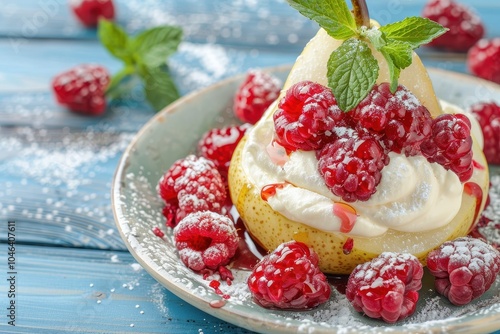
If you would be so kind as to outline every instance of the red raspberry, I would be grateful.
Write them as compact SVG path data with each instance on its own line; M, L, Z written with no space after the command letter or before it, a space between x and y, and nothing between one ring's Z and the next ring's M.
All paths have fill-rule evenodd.
M256 69L248 72L245 80L239 87L235 96L234 103L234 111L236 116L243 122L254 124L259 120L268 108L279 96L282 83L279 79L272 75L261 70Z
M431 0L426 5L423 10L422 16L434 21L449 29L446 33L430 42L428 45L453 51L457 51L461 52L466 51L482 38L485 32L483 24L481 20L471 8L467 7L460 3L450 0Z
M327 301L330 297L331 289L326 277L318 268L318 257L316 253L306 245L300 242L290 241L279 246L275 251L261 259L261 260L254 268L247 281L249 289L257 303L266 308L295 309L306 309L315 307Z
M447 170L451 170L457 174L461 182L465 182L472 176L473 170L472 150L471 125L470 120L464 114L442 114L434 119L432 125L432 135L421 144L422 155L426 157L429 162L435 162L441 165Z
M444 243L437 249L430 252L427 257L427 266L432 275L436 277L435 282L436 291L449 299L452 304L459 305L463 305L480 296L489 289L496 279L497 274L500 270L500 252L479 239L467 237L462 237L452 241L448 241Z
M231 158L237 145L246 132L251 126L247 123L239 126L231 126L219 129L218 127L210 130L204 134L198 143L198 150L201 156L213 161L223 176L227 175L228 170Z
M52 86L57 102L75 112L87 115L100 115L105 111L106 107L105 91L110 81L110 77L106 69L102 66L90 64L82 64L57 75L52 82Z
M163 215L166 219L166 226L173 228L175 227L180 219L178 221L177 217L178 209L179 211L179 206L177 198L172 198L174 199L169 199L165 201L165 205L162 211Z
M221 213L227 196L224 182L214 163L206 158L190 155L183 159L177 160L161 178L158 185L158 191L161 197L166 201L177 198L179 207L176 213L176 221L178 221L188 214L193 212L206 210Z
M484 146L483 150L488 163L493 164L500 164L500 106L493 102L483 102L481 103L477 103L471 106L471 111L481 125L484 138Z
M87 27L96 27L100 18L109 20L113 20L115 16L115 10L114 5L112 0L71 0L69 3L72 10L81 23Z
M320 149L326 142L331 141L332 129L336 126L344 126L346 122L345 119L345 113L341 111L332 92L329 88L310 81L302 81L292 86L287 90L286 94L279 102L278 108L273 116L276 134L279 143L287 149L292 151L297 149L306 150L313 150Z
M239 239L234 223L227 217L213 212L206 211L192 213L183 218L174 229L174 237L176 248L178 249L180 258L186 266L195 271L200 271L206 269L216 269L220 266L226 265L234 255L238 247Z
M382 142L387 150L399 153L403 153L408 156L416 155L420 153L419 145L429 135L431 127L432 119L430 113L406 87L399 85L394 95L392 94L388 83L383 83L375 86L366 98L362 100L356 108L349 112L350 116L357 122L357 131L362 132L367 131Z
M414 313L419 296L418 292L422 287L423 268L417 258L410 254L401 254L388 252L384 252L371 261L357 266L349 276L346 291L346 296L356 311L361 312L372 318L380 318L386 322L390 323L394 323L399 320L406 318Z
M325 181L326 186L336 195L340 197L347 202L353 202L357 200L366 201L376 192L376 186L380 183L381 177L381 171L385 165L389 164L389 158L380 145L378 141L371 137L367 136L359 138L353 130L351 135L339 138L331 143L327 144L322 150L317 153L318 159L318 169Z
M500 38L497 37L489 40L483 39L476 43L469 51L467 55L467 65L470 72L479 77L500 84Z

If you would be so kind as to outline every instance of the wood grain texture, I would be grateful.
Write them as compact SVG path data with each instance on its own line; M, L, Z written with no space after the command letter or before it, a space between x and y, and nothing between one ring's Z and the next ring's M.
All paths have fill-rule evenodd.
M15 328L8 326L4 320L6 311L2 311L2 321L0 321L0 333L62 333L67 332L90 333L167 333L171 334L192 333L252 333L221 321L193 307L172 294L146 273L128 252L73 249L62 247L42 247L23 245L18 245L16 249L17 291L16 297L17 317ZM0 255L0 264L8 263L4 246ZM2 300L5 298L2 290Z
M110 190L112 177L121 154L134 135L154 114L140 93L129 94L124 100L112 102L103 117L89 118L73 114L55 104L50 88L51 79L58 73L80 63L99 63L115 74L122 66L97 41L96 30L83 28L75 19L69 9L67 0L21 0L4 2L0 8L0 267L7 264L7 220L16 220L17 307L17 328L7 326L4 313L0 313L0 333L128 333L250 333L199 311L166 290L141 268L128 252L116 230L111 209ZM115 0L117 7L117 22L131 34L161 24L180 25L184 31L184 40L178 51L169 61L169 67L182 96L254 67L266 67L292 63L307 42L317 31L317 25L294 11L282 0L253 1L249 0ZM397 21L409 15L419 15L426 0L368 1L371 16L382 23ZM466 73L465 54L444 53L422 47L419 51L426 65ZM500 36L500 2L487 0L460 0L464 4L474 5L486 25L488 37ZM5 275L1 277L0 308L5 310Z

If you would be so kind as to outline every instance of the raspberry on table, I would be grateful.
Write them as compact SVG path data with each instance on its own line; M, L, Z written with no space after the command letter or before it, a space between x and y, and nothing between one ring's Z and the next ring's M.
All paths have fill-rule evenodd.
M480 102L472 105L470 109L472 113L478 121L482 129L484 140L484 145L483 150L488 163L493 164L500 164L500 106L494 102Z
M206 211L200 211L188 215L180 221L174 229L174 241L179 253L180 258L186 266L195 271L200 271L206 269L210 269L214 270L229 263L231 259L235 254L238 247L239 239L238 234L233 222L226 216L214 212Z
M214 128L206 132L198 142L198 150L201 156L213 161L221 174L223 176L227 175L231 158L237 145L248 129L250 128L250 124L246 123L242 125L229 126L222 128Z
M86 115L100 115L106 110L106 102L105 93L110 80L109 72L102 66L93 64L84 64L73 67L69 70L59 74L52 79L52 86L57 102L74 112Z
M346 114L338 107L337 102L330 88L326 87L314 82L308 81L302 81L292 86L287 90L286 94L279 102L278 108L273 115L274 124L278 142L287 149L293 151L298 149L311 151L319 149L327 142L334 139L332 131L335 126L345 126L346 120Z
M255 124L262 116L268 108L279 96L282 84L278 78L271 74L259 69L249 70L243 83L239 86L234 99L234 110L235 114L242 122L246 123Z
M314 250L303 243L295 241L291 241L282 244L274 251L263 258L254 268L247 281L249 289L257 303L266 308L293 309L306 309L315 307L327 301L330 297L331 289L326 277L318 268L318 257Z
M485 30L484 26L480 18L471 8L452 0L430 0L425 6L423 10L422 16L436 22L449 29L446 33L430 42L428 45L452 51L462 52L466 51L474 45L479 40L484 36Z
M322 150L317 152L318 160L318 170L323 177L326 185L334 194L340 197L347 202L353 202L357 200L364 201L368 200L376 191L376 187L380 182L382 176L381 171L389 162L389 157L377 140L369 136L359 137L354 131L350 131L351 135L339 138L325 146Z
M161 178L158 184L158 193L165 202L177 198L179 208L176 212L176 221L180 220L188 214L193 212L206 210L221 213L224 207L227 195L224 182L213 161L193 155L190 155L185 158L177 160L165 173Z
M431 136L421 144L422 155L430 162L435 162L443 166L445 169L450 170L457 174L461 182L465 182L472 176L473 170L473 159L471 131L471 124L469 119L464 114L441 114L433 120Z
M356 108L349 112L350 117L356 121L356 130L361 133L367 132L382 142L386 150L404 154L408 156L416 155L420 153L420 144L430 133L432 118L429 111L420 102L406 87L399 85L395 93L391 93L389 83L383 83L375 86L365 99L360 102Z
M358 265L349 276L346 291L346 296L356 311L361 312L372 318L379 319L389 323L394 323L411 315L415 312L417 302L419 298L418 292L422 287L423 268L418 259L412 255L407 253L399 254L401 253L384 252L371 261Z
M475 75L481 78L500 84L500 37L490 39L482 39L475 44L469 51L467 55L467 65L470 72Z
M96 27L100 18L109 20L113 20L115 16L115 11L114 4L112 0L70 0L69 4L74 13L80 22L87 27Z
M452 303L456 305L464 305L477 298L487 291L495 281L500 269L500 252L490 245L479 239L468 237L462 237L452 241L448 241L444 243L437 249L430 252L427 257L427 266L432 275L435 276L435 287L437 292L445 296Z

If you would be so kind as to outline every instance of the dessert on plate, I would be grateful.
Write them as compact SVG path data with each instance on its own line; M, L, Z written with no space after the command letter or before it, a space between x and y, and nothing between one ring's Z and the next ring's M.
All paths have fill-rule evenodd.
M488 166L482 151L482 135L476 122L459 108L436 97L428 72L413 49L446 32L437 24L424 18L411 18L381 27L377 22L368 19L365 1L353 1L353 15L340 15L348 6L342 1L333 1L333 8L322 2L309 8L307 1L289 1L291 5L305 15L318 21L321 27L296 60L278 98L241 140L231 160L228 178L231 199L252 238L267 251L275 250L280 244L294 240L306 244L317 253L321 272L347 275L359 264L365 263L385 252L414 254L424 265L427 254L445 242L469 234L485 204L489 185Z

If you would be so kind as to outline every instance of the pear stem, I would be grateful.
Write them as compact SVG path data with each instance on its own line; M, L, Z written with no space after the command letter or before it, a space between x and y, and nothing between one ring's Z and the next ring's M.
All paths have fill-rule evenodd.
M353 12L357 27L359 27L364 26L369 28L370 26L370 20L368 8L366 2L366 0L351 0L353 7Z

